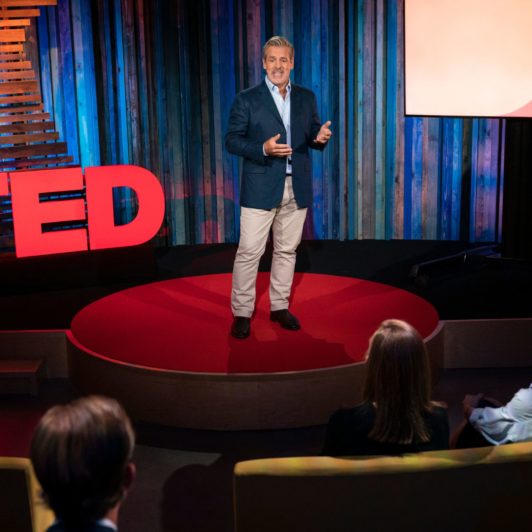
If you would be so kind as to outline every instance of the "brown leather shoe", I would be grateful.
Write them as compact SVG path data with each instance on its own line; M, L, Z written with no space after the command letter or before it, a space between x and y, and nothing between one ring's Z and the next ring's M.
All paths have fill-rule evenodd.
M297 318L286 309L282 309L284 310L272 311L270 313L270 320L274 322L278 322L282 327L288 330L300 330L300 324Z
M243 339L247 338L250 334L250 323L251 319L246 317L235 316L231 329L231 335L235 338L239 339Z

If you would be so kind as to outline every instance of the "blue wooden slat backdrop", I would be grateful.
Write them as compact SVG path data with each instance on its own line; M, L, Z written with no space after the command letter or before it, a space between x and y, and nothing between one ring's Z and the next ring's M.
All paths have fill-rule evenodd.
M284 34L296 44L294 81L315 90L322 120L331 119L334 135L326 152L313 154L315 200L305 230L305 238L332 239L462 239L493 242L500 239L503 171L500 163L504 150L504 120L404 117L403 40L403 0L199 0L192 2L173 0L59 0L57 7L42 8L37 23L36 55L46 111L52 112L62 140L67 140L69 152L81 166L122 163L141 164L159 176L166 193L166 220L156 242L169 245L238 241L239 160L224 151L223 138L231 103L237 92L262 80L261 45L272 34ZM126 191L116 192L117 220L127 221L135 214L134 197Z

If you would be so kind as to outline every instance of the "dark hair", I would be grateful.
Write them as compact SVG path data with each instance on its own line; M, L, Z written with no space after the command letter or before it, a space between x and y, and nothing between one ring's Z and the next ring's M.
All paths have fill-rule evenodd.
M266 57L266 53L267 49L271 46L282 47L288 47L290 51L290 56L292 60L294 56L294 47L291 42L287 39L283 37L279 36L273 36L264 44L262 49L263 55L263 59L267 58Z
M128 416L117 401L101 396L88 396L63 405L51 407L41 419L34 432L31 445L31 460L37 477L42 487L44 500L67 528L81 530L91 522L101 518L123 498L126 469L132 458L135 436Z
M391 319L383 322L371 337L367 354L367 371L363 394L364 400L374 404L376 408L376 418L369 437L378 442L405 444L426 442L430 441L430 435L423 418L424 413L431 410L432 406L430 399L430 375L427 351L423 340L414 327L401 320Z

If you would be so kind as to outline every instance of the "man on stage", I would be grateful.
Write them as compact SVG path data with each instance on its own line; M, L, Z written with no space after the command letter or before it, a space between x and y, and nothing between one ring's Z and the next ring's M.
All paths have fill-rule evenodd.
M290 82L290 73L294 66L294 47L286 38L276 36L269 39L263 47L263 67L266 72L265 80L256 86L241 92L237 95L231 109L225 141L226 148L229 152L242 157L240 239L233 269L231 304L234 319L231 330L232 337L243 339L249 337L251 317L254 311L258 265L266 245L270 229L273 235L273 255L270 280L270 319L288 330L300 330L299 320L288 310L288 305L295 265L297 247L301 240L307 209L312 203L312 181L309 148L322 150L331 136L330 120L321 125L317 111L316 98L312 91Z

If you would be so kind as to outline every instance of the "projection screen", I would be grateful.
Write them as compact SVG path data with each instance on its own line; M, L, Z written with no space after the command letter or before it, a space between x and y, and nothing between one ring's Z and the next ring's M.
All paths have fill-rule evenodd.
M405 0L405 114L417 116L532 117L532 0Z

